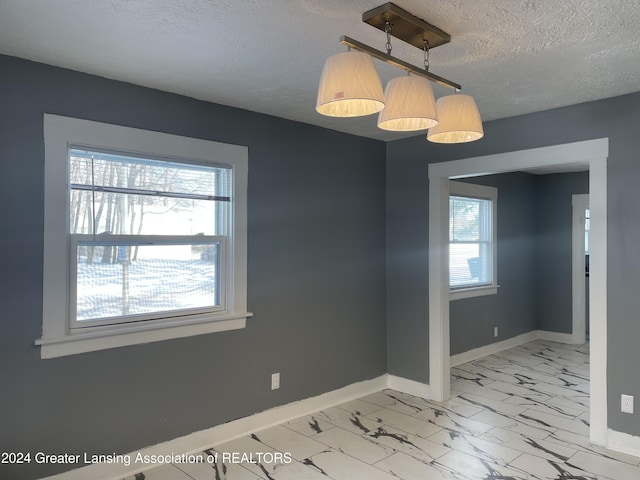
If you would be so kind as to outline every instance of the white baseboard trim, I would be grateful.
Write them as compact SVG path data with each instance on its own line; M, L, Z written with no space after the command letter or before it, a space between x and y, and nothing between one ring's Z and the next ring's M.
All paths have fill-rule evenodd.
M607 449L638 457L640 457L640 437L634 436L621 432L615 431L611 429L608 429Z
M133 463L137 454L148 455L175 455L196 453L216 445L307 415L383 390L389 386L389 376L385 374L373 379L352 384L324 394L277 407L188 435L130 453L131 463L128 467L123 464L93 464L49 477L41 480L111 480L121 479L146 469L153 468L153 465Z
M532 331L508 339L487 345L464 352L450 356L450 366L453 367L493 354L539 339L538 331Z
M572 344L576 343L572 334L554 332L538 330L534 330L508 339L487 345L454 355L450 356L450 366L453 367L491 355L536 340L543 340L552 341L560 343Z
M412 395L418 396L426 399L430 399L430 390L429 385L416 381L393 375L388 375L388 388Z
M568 344L574 344L578 343L572 334L546 331L542 331L537 331L538 335L538 339Z

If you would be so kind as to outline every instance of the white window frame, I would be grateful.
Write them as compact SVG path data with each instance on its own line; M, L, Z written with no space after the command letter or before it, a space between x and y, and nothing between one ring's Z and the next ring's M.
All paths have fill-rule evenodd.
M449 195L452 196L491 200L491 209L492 239L491 243L492 255L492 283L479 286L459 287L452 289L449 282L449 296L450 300L455 300L474 297L497 294L499 286L497 280L497 206L498 192L497 188L486 186L454 181L449 181Z
M41 358L51 358L104 349L243 328L247 325L245 320L253 315L247 311L247 207L248 151L246 147L54 115L44 114L45 169L44 212L43 305L42 337L34 342L41 345ZM232 192L231 219L224 265L226 279L225 310L203 314L179 316L159 321L148 321L73 329L70 320L70 303L71 243L69 229L68 147L81 144L93 148L159 157L172 158L232 168L233 183Z

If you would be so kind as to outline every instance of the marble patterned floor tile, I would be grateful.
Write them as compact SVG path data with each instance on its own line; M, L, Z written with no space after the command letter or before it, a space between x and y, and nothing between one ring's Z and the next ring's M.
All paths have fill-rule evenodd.
M589 425L583 420L578 418L572 419L553 414L545 413L530 409L518 415L517 418L526 423L539 428L556 430L560 429L588 437L589 435Z
M510 397L501 401L496 401L470 393L462 393L456 400L456 402L463 403L477 408L481 408L481 411L492 411L498 413L502 413L507 415L514 416L527 410L527 408L512 404L510 401L515 397Z
M490 380L495 380L507 383L520 383L516 375L521 372L521 369L510 367L490 367L482 365L467 363L454 368L459 372L465 372L469 375L474 376L478 376Z
M438 469L445 472L453 472L457 476L451 477L456 479L461 478L465 479L478 480L508 479L509 480L527 480L530 478L525 470L521 470L516 467L511 466L499 465L487 461L474 455L470 455L455 450L433 462L432 465Z
M488 411L484 411L471 417L474 420L494 427L498 427L533 438L544 439L557 428L547 427L546 429L539 425L535 426L531 425L532 421L527 421L519 416L515 417L511 417L505 414Z
M418 411L433 407L435 403L433 401L426 399L413 395L401 392L397 392L390 390L384 390L389 394L395 398L399 401L405 404L418 408Z
M509 394L474 384L462 381L459 381L452 378L451 385L451 389L460 393L470 393L493 400L502 401L511 398Z
M561 430L557 431L546 439L550 444L554 444L571 448L575 450L602 456L602 457L634 465L640 465L640 457L638 457L614 451L598 446L591 444L588 437Z
M521 372L521 376L528 384L535 385L542 383L572 389L577 386L584 383L584 379L578 379L563 374L559 370L552 374L543 373L532 370L525 372Z
M572 419L588 413L583 409L578 409L570 407L557 405L549 402L548 400L544 402L533 399L529 397L525 398L519 396L515 396L504 401L505 403L520 407L524 409L533 409L545 413L558 415L562 417Z
M480 360L474 361L473 364L464 364L456 366L459 368L465 368L466 365L473 365L494 371L509 375L513 375L522 371L524 371L522 367L509 362L505 360L504 362L498 362L494 360L489 360L485 361L481 358Z
M577 419L581 421L587 425L590 425L590 412L583 412L582 414L576 417Z
M528 472L526 479L535 480L614 480L613 478L596 475L571 466L564 462L560 462L552 460L547 460L528 454L523 454L510 464L511 467Z
M321 433L315 436L314 439L326 445L325 449L329 447L336 450L351 456L366 463L372 464L395 453L394 449L387 447L375 442L369 435L359 435L338 427Z
M166 465L143 472L123 480L353 480L591 480L640 480L640 458L608 450L589 444L589 346L564 345L548 341L536 341L451 368L451 399L441 403L388 389L213 447L205 452L268 453L291 456L287 462L281 456L271 462L250 460L221 462L215 465L203 464Z
M570 448L569 446L549 441L548 437L544 439L535 438L515 432L499 428L495 428L480 437L494 444L507 446L522 453L528 453L548 460L557 461L566 461L578 451L577 448Z
M387 390L382 392L389 398L393 399L393 402L383 407L403 414L412 415L420 412L429 406L419 404L424 402L416 402L415 399L409 396Z
M258 454L275 453L276 450L264 444L252 436L245 436L217 446L215 447L215 451L220 452L223 456L225 453L242 455L250 457L248 461L242 461L241 457L239 461L223 462L219 462L229 468L233 466L240 466L250 471L260 478L270 479L278 463L274 462L259 461Z
M467 480L468 478L457 474L453 471L447 471L443 468L438 468L427 462L420 461L415 458L399 452L386 459L375 464L374 466L392 475L395 479L408 480Z
M540 358L534 354L530 354L524 355L520 353L514 352L510 350L506 350L508 351L500 352L500 356L506 359L511 361L512 366L517 366L526 368L537 365L544 362L547 359L543 358Z
M413 417L426 421L434 425L448 430L455 431L460 434L477 435L481 435L492 428L485 424L476 421L471 418L463 417L456 414L440 408L426 409L418 413L413 415Z
M568 408L578 410L585 412L590 412L590 397L565 397L555 396L550 398L547 402L547 404L557 406L563 408Z
M381 409L381 408L385 408L370 402L364 401L361 398L338 405L336 407L361 415L367 415Z
M476 437L469 435L461 435L457 432L449 430L444 430L429 437L429 441L438 443L451 449L472 455L495 464L505 465L517 458L522 452L501 444L486 440L481 437Z
M328 450L312 457L306 460L305 464L315 469L319 472L333 480L358 480L362 479L373 480L398 480L394 476L380 469L356 459L339 451L332 450Z
M398 396L405 402L417 406L420 411L431 409L435 409L440 410L460 416L465 417L469 417L480 412L482 408L473 406L462 402L458 402L453 399L448 400L444 402L436 402L411 395L403 393L399 393Z
M579 368L572 368L570 372L567 368L562 370L561 375L566 379L580 385L589 385L589 376L588 365L587 367L587 371L583 371Z
M275 452L275 449L266 445L258 440L254 434L248 436L244 436L215 446L214 451L221 453L228 453L239 452L247 454L261 452Z
M277 426L253 434L252 438L280 452L289 452L294 459L301 460L322 451L326 449L326 445L317 441L317 436L311 438L287 428L283 426ZM332 431L333 429L328 430L328 432Z
M467 372L456 367L451 369L451 380L452 384L466 384L477 387L481 387L491 383L495 380L487 377L481 374Z
M323 473L303 462L293 462L289 464L280 464L276 465L270 475L266 480L328 480L326 474Z
M357 434L364 434L375 429L379 426L377 421L371 417L385 410L384 408L375 411L367 416L360 415L357 411L349 411L337 407L333 407L322 411L317 414L319 418L333 425L347 430Z
M570 459L568 463L584 471L589 472L600 477L606 477L614 479L640 479L640 467L636 465L631 465L595 454L582 451L579 451Z
M526 374L534 372L542 374L550 375L554 375L560 372L564 368L566 368L550 362L544 362L537 365L528 367L527 369L520 369L519 373Z
M539 393L546 394L552 396L560 396L568 398L581 398L579 399L589 398L589 391L582 390L581 387L584 388L584 384L578 385L574 387L570 388L554 385L543 383L538 383L531 389Z
M381 407L389 407L394 405L398 403L397 399L394 396L392 390L387 389L382 391L371 394L361 398L360 400L371 403Z
M424 462L430 462L451 451L452 449L432 441L430 437L427 439L387 426L381 426L376 430L366 434L373 441L396 451L404 453Z
M138 474L124 478L123 480L192 480L192 478L172 464L168 464L150 469Z
M320 417L317 413L312 415L308 415L284 424L285 427L307 436L311 436L335 427L334 425Z
M493 367L512 368L521 369L518 367L514 366L513 362L505 358L499 356L495 354L491 354L481 358L467 363L470 363L487 366L493 368Z
M509 396L519 396L525 398L530 398L541 401L548 400L551 396L536 390L537 383L533 382L525 383L523 382L519 384L496 381L486 386L485 389L490 391L494 391L505 394ZM482 396L479 392L478 396Z
M205 463L185 464L176 465L177 468L187 474L190 478L195 479L238 480L263 480L261 477L239 465L220 462L212 464ZM149 480L155 480L151 478Z
M469 404L467 402L459 400L455 398L461 395L465 395L462 391L459 394L447 401L439 404L441 407L458 415L464 417L470 417L482 411L484 409L481 407Z
M380 426L389 426L418 436L423 438L427 438L431 435L441 430L441 427L422 419L407 415L385 408L372 414L367 417L368 419L376 422L376 428Z
M578 383L572 390L581 394L587 394L587 396L590 392L590 383Z
M459 390L456 389L452 381L450 393L450 400L454 400L455 398L463 393L463 391Z

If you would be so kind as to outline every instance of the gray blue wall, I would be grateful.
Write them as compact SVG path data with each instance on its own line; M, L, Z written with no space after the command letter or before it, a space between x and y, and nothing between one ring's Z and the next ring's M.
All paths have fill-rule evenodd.
M464 179L467 182L497 187L498 191L497 212L497 250L498 266L497 277L499 286L498 294L457 300L450 302L450 323L451 337L450 348L453 355L525 333L537 329L535 258L535 249L537 234L535 219L536 211L536 176L526 173L517 172L505 174ZM493 335L493 327L498 327L499 335L495 339Z
M538 235L536 245L537 307L538 329L564 333L572 333L572 218L573 214L572 195L589 193L589 172L542 175L537 180L537 207L534 213L536 221Z
M90 453L128 452L276 406L319 394L386 373L385 280L385 145L379 142L250 112L231 108L0 55L0 266L0 321L3 329L0 338L0 451L63 453ZM248 237L248 307L254 314L246 329L44 360L32 342L41 336L42 308L43 192L43 116L44 112L249 146ZM33 464L19 467L0 465L0 478L23 479L45 476L71 467ZM270 391L270 373L282 372L282 389Z
M637 187L640 182L639 142L637 133L640 122L640 93L505 119L485 123L485 136L481 141L459 145L433 145L419 136L387 143L387 246L388 250L387 321L388 372L419 381L428 382L428 198L428 163L501 153L605 137L609 137L608 182L608 405L608 419L610 428L640 437L640 418L619 413L620 393L626 393L640 398L640 350L636 347L640 334L640 297L637 293L640 282L640 256L636 247L640 232L640 210L636 207Z
M499 291L497 295L485 296L452 301L450 305L451 354L457 354L535 330L543 330L562 333L571 333L572 327L572 194L589 192L589 173L585 172L538 175L517 172L506 174L468 178L461 181L498 187L497 217L498 221L497 243ZM493 326L499 327L499 337L493 338Z

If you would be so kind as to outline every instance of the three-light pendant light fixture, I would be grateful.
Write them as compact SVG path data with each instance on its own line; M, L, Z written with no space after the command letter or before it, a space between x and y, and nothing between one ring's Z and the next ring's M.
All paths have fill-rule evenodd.
M462 143L480 139L483 135L482 121L474 99L468 95L457 94L462 86L429 72L429 49L450 42L450 35L391 3L387 3L363 14L363 21L384 31L387 35L386 54L346 36L341 36L340 43L349 47L348 51L331 56L326 60L320 79L316 107L320 114L336 117L356 117L378 113L378 128L391 131L413 131L428 130L427 139L437 143ZM390 35L399 38L424 51L424 70L391 55ZM381 60L406 71L407 75L390 80L384 91L372 58ZM436 102L431 82L453 88L454 94L440 97Z

